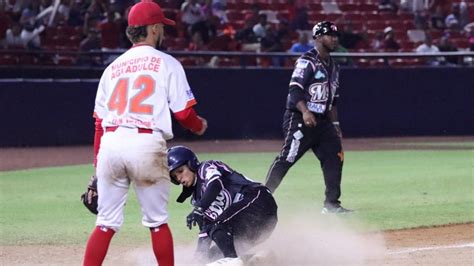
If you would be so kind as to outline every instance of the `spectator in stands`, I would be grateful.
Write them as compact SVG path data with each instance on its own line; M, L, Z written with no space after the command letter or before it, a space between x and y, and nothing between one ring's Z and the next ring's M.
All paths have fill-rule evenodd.
M255 34L259 40L265 37L266 36L267 24L267 15L265 14L259 14L259 21L255 26L254 24L253 30Z
M237 40L243 44L253 43L257 43L259 41L258 40L257 36L253 30L254 25L252 20L251 18L252 14L247 14L245 17L244 23L244 27L242 29L238 30L235 36L236 40Z
M22 25L21 24L17 22L13 22L6 32L6 36L4 46L8 49L21 49L25 48L26 44L24 39L21 36L22 29Z
M428 4L426 0L413 0L412 12L414 13L414 20L416 28L419 29L425 30L429 28L428 21L429 17Z
M68 14L66 21L68 26L83 26L84 24L84 17L82 13L81 7L78 2L74 0L70 0L70 2Z
M309 41L308 33L306 32L300 32L298 42L294 43L290 49L289 52L302 54L311 49L314 47L314 44L311 44Z
M101 47L102 51L112 51L116 50L119 46L119 26L115 20L115 13L112 11L107 11L107 18L103 21L98 24L98 29L100 30L101 42Z
M130 5L130 6L126 8L118 19L116 19L116 22L119 27L119 34L118 38L119 44L119 48L126 49L131 48L132 44L126 35L126 29L128 25L128 14L130 10L133 5ZM174 27L173 30L175 29Z
M219 20L221 25L229 22L226 12L227 1L225 0L212 0L212 11L213 15L217 17Z
M259 21L259 16L260 8L258 4L252 4L250 10L249 10L244 13L245 15L245 22L249 19L252 25L256 25Z
M459 21L460 23L460 27L462 28L468 24L469 22L469 12L467 3L463 0L459 3L460 15Z
M195 32L192 37L188 47L187 50L192 51L207 51L208 49L207 45L204 42L202 36L200 32Z
M95 28L91 28L88 32L86 38L82 40L79 46L79 51L81 52L100 51L101 47L100 33L99 30ZM77 61L78 65L98 66L102 64L99 56L97 55L91 55L83 54L85 55L80 55Z
M374 51L382 50L382 48L384 40L384 36L383 32L376 32L374 38L371 43L370 45L371 49L376 50Z
M393 0L379 0L379 1L378 9L381 11L388 11L396 13L398 10L398 8L397 1Z
M103 15L106 14L107 6L102 1L98 0L92 0L91 4L88 6L84 16L84 20L86 24L87 23L94 21L96 22L104 20L106 17Z
M310 25L308 20L308 8L307 3L300 3L300 1L295 1L295 13L291 19L290 17L290 28L293 30L308 30L310 29Z
M204 3L200 6L202 6L202 14L204 15L204 19L205 25L207 29L208 34L207 38L206 43L208 43L214 38L217 36L217 29L221 24L220 18L217 17L213 12L212 4L212 0L204 0ZM200 34L206 34L204 33L200 32L202 33Z
M31 1L28 5L28 7L26 8L21 12L20 23L24 29L26 29L32 31L35 29L36 25L36 17L39 13L40 11L39 6L40 8L40 2L38 1Z
M201 5L199 4L197 0L186 0L181 7L181 20L185 27L185 35L187 38L191 38L195 32L199 31L205 43L209 42L209 34L208 29L206 23L206 18Z
M345 23L343 23L343 28L340 33L339 36L339 42L344 48L348 49L352 49L356 48L359 42L365 41L365 36L361 34L353 32L353 27L352 20L351 22L350 20Z
M267 24L266 27L265 31L266 33L264 37L260 39L260 51L263 52L284 52L283 46L277 32L272 24ZM271 61L273 66L281 66L283 61L281 57L272 57Z
M439 4L438 6L436 6L435 10L431 15L431 27L435 29L441 30L445 29L444 21L444 17L441 4L440 6Z
M192 37L189 45L187 49L187 50L192 51L207 51L208 49L207 45L205 44L201 34L200 32L195 32ZM205 59L204 57L197 56L193 57L195 61L194 65L199 66L203 66L207 64L208 63Z
M474 51L474 22L473 22L469 24L465 27L468 37L468 39L470 47L470 51Z
M440 52L454 52L458 51L458 49L450 40L450 35L448 34L444 34L440 39L438 46ZM445 64L450 65L456 65L460 63L460 58L456 56L447 56L445 60Z
M430 34L426 34L425 37L424 43L423 43L416 48L416 53L424 54L427 53L438 53L440 52L437 46L436 46L432 43L432 39ZM426 59L426 63L431 66L438 66L440 63L440 58L431 57Z
M448 29L453 30L457 30L461 29L460 20L460 13L459 4L457 3L453 3L452 5L451 12L445 19L445 24Z
M400 49L400 45L398 43L394 38L393 28L390 26L389 26L384 29L384 40L383 40L381 48L386 51L397 51Z
M6 34L6 32L10 25L12 21L11 17L5 12L6 7L6 3L2 1L0 1L0 47L3 47L5 42Z

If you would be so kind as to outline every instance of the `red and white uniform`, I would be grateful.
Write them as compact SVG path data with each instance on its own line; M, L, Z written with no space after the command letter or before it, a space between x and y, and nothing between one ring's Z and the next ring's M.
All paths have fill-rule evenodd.
M94 115L100 123L104 133L100 141L100 147L97 158L98 195L99 194L97 225L108 227L118 231L123 222L123 209L125 204L130 183L134 183L136 193L141 206L143 216L142 221L144 226L154 228L166 223L168 218L167 206L170 187L166 153L166 140L173 138L171 114L170 110L176 114L189 113L190 109L194 117L194 131L198 130L203 126L199 123L196 128L196 116L191 106L195 105L196 101L187 81L183 67L176 59L147 45L133 47L119 57L106 68L100 80L95 103Z

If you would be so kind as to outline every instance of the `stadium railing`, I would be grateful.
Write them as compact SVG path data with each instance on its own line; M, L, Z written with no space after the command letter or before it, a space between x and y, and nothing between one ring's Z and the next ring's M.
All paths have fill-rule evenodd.
M439 66L460 67L474 67L474 52L468 51L460 51L458 52L422 53L406 52L374 52L352 53L332 53L331 55L342 65L348 67L413 67L430 65L430 62L437 61ZM284 52L274 52L270 53L256 52L199 51L165 51L182 62L185 67L217 67L250 68L272 67L277 68L292 68L294 61L301 54ZM67 67L74 68L93 67L102 68L107 65L115 58L122 54L125 50L110 51L106 52L100 51L83 52L61 51L31 51L9 50L0 50L0 67L21 67L19 66L38 67L48 66L55 67ZM456 57L455 64L447 62L454 62L446 59L452 57ZM202 63L195 63L199 61Z

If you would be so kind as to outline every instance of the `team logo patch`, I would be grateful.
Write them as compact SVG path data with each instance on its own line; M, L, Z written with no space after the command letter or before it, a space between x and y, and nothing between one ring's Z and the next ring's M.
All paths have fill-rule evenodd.
M299 68L295 68L292 75L292 78L303 78L304 76L304 69Z
M315 75L315 79L322 79L326 77L324 73L322 73L319 69Z
M309 102L307 104L307 108L311 111L315 113L322 114L324 113L326 109L326 105L324 104Z
M193 99L194 97L194 96L191 90L187 90L186 92L188 99Z

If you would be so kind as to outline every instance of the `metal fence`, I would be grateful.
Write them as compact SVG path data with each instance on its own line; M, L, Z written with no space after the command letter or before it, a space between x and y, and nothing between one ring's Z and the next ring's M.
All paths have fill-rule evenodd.
M367 67L408 67L427 66L470 67L474 66L474 52L468 51L446 52L421 54L417 53L386 52L354 53L331 53L341 66L362 68ZM108 51L75 52L69 51L34 51L0 50L0 67L40 67L47 66L51 67L84 68L102 68L107 65L126 50ZM243 68L291 68L300 54L281 52L267 53L245 52L203 51L196 52L182 51L166 51L170 54L180 60L185 67L196 67L205 68L220 67Z

